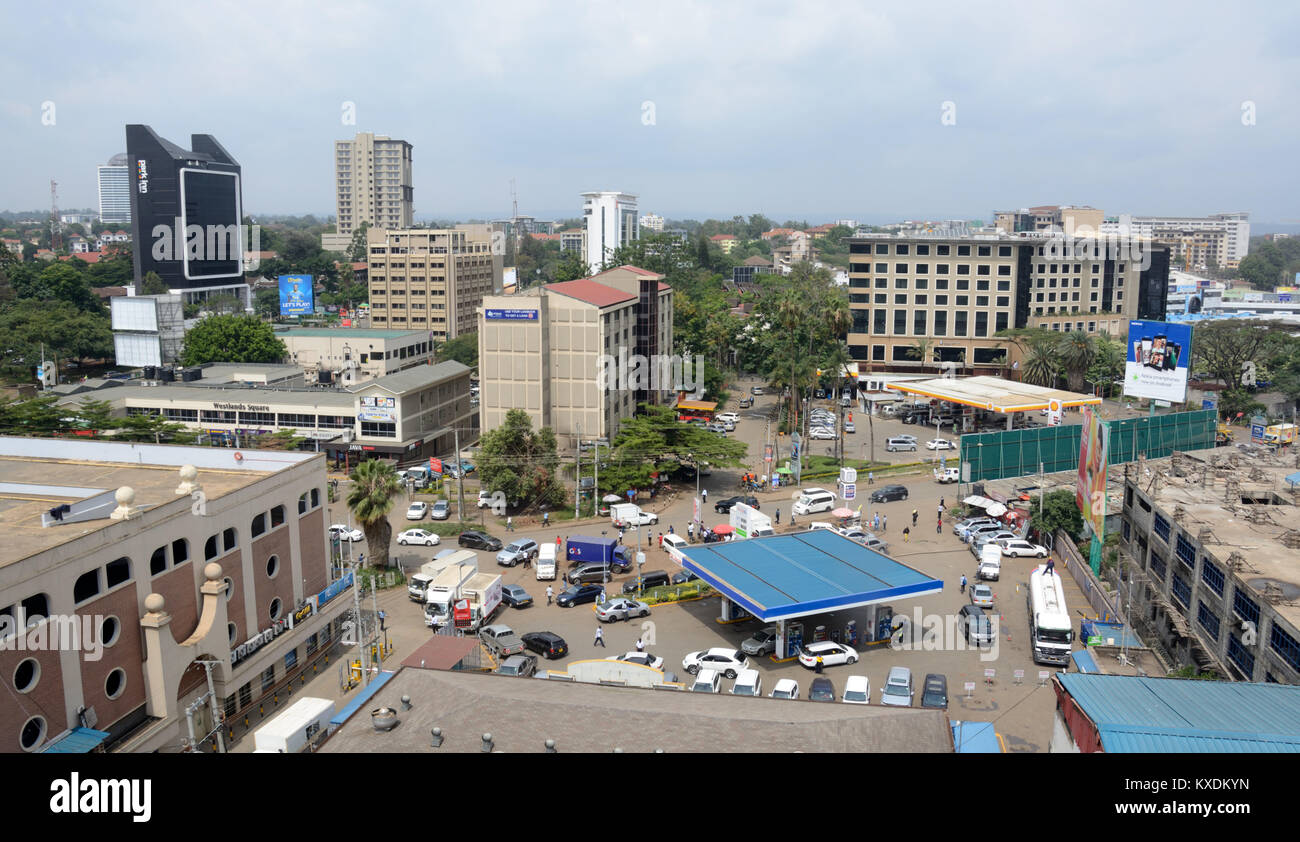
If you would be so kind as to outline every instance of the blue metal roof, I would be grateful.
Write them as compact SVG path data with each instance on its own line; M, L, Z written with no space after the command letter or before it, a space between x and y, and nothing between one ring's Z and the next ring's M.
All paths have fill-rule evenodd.
M1070 657L1074 662L1076 670L1080 673L1097 674L1101 672L1096 664L1090 652L1086 650L1078 650L1070 653Z
M332 727L340 726L375 695L396 673L395 671L381 671L364 689L336 715L329 721Z
M955 753L1002 753L1002 748L997 736L992 722L951 721Z
M41 749L41 753L56 753L60 754L85 753L91 752L101 744L110 736L109 732L82 727L78 727L62 734L48 745Z
M1104 751L1110 752L1300 752L1300 686L1293 685L1064 673L1056 677L1098 729Z
M796 617L942 591L943 583L828 529L783 535L684 547L684 566L753 615L764 620Z

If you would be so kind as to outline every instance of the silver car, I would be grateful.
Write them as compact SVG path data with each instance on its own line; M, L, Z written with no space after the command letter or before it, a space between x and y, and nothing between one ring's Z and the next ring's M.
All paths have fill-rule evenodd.
M536 672L537 656L527 655L512 655L505 659L496 670L496 674L518 677L528 677Z
M597 605L595 612L598 619L605 622L620 620L629 620L633 617L644 617L650 615L650 607L647 603L627 598L619 597Z
M777 631L775 626L765 628L757 632L753 636L742 643L741 649L745 654L753 656L762 656L774 652L776 643Z

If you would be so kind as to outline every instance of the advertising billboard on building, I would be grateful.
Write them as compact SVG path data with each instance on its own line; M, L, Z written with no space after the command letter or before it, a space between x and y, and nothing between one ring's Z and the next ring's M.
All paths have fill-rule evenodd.
M1181 403L1185 401L1191 355L1192 327L1188 325L1149 321L1129 321L1123 394L1127 396Z
M1106 472L1108 453L1108 429L1097 412L1086 406L1082 408L1083 416L1076 493L1076 503L1085 522L1091 524L1094 536L1105 537Z
M311 315L314 311L314 296L312 276L301 274L279 276L280 310L280 315Z

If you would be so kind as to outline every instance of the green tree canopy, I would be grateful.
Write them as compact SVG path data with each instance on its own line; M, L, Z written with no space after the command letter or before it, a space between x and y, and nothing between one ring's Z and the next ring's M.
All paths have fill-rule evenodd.
M269 363L281 361L287 354L286 346L274 333L271 325L251 315L212 315L202 320L186 334L181 355L181 364L189 366L212 362L240 362Z
M370 551L371 566L386 568L389 564L389 548L392 530L388 517L397 496L401 493L402 485L391 463L378 459L368 459L362 461L350 474L351 485L347 493L346 503L365 535Z
M523 410L513 409L508 412L502 425L482 435L478 467L482 489L491 493L502 492L510 502L518 501L524 507L535 506L560 507L566 503L567 493L559 477L559 462L554 432L549 427L533 431L531 417Z
M478 341L477 332L463 334L438 346L435 356L438 362L451 360L458 361L472 369L476 369L478 362Z
M1071 489L1062 489L1044 495L1042 501L1042 512L1040 516L1037 501L1032 501L1031 510L1031 528L1043 535L1054 535L1056 529L1062 529L1071 537L1077 539L1082 535L1083 521L1076 502L1075 491Z

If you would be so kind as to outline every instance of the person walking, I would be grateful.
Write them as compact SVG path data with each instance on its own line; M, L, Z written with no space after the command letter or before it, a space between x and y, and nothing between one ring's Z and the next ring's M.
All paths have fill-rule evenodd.
M910 531L910 527L905 526L903 530L903 534L904 542L907 543L909 542Z
M508 516L506 526L508 532L514 531L513 524L513 520L511 516Z
M707 496L708 494L707 489L702 489L701 492L702 503L707 504Z
M562 546L561 537L557 535L555 543L556 543L557 554L558 556L560 550Z
M522 566L525 569L531 568L532 564L532 557L531 553L525 553L523 561Z
M603 637L603 629L599 626L598 626L595 633L595 637L593 647L598 646L603 648L607 648Z
M543 523L544 527L549 527L549 510L548 512L544 512L543 517Z
M868 475L868 481L869 485L874 484L874 472L869 470Z
M963 573L960 579L960 593L964 594L967 584L967 576Z
M945 500L942 496L939 502L939 506L941 510L946 508L945 501Z
M775 510L775 524L778 525L780 524L780 509L778 506Z
M937 510L938 515L941 519L944 512L944 507L942 502L938 505Z
M548 606L552 605L553 597L553 589L551 585L547 585L546 592L547 604Z
M916 526L918 519L918 510L914 509L912 513L912 526Z
M887 514L881 515L881 532L887 532Z
M1049 558L1046 565L1045 569L1045 573L1051 575L1054 571L1054 558Z
M942 517L940 516L937 521L936 528L936 534L942 534Z

